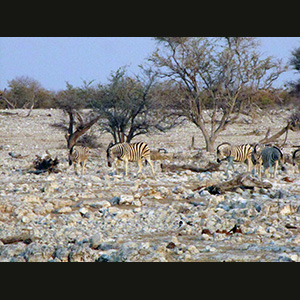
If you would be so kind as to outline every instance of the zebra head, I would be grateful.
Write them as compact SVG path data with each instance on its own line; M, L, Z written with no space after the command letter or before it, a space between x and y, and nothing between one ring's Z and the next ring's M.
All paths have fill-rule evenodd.
M264 147L264 145L257 143L253 145L255 146L254 147L253 150L251 154L252 163L255 165L258 164L259 160L261 157L261 153Z
M293 166L295 166L297 162L298 163L300 160L300 150L299 148L295 150L292 154L292 160Z
M107 153L107 161L108 167L112 167L112 164L114 160L114 156L112 151L112 147L114 146L113 142L110 142L110 143L106 151Z
M223 160L227 159L231 154L231 144L226 142L225 142L218 145L217 150L217 162L219 163Z

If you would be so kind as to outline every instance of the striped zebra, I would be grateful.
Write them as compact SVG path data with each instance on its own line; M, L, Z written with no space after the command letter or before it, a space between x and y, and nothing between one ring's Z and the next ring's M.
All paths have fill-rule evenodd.
M283 165L284 161L284 159L283 154L279 148L275 146L267 147L263 148L263 146L256 144L252 153L252 159L254 164L257 165L259 178L260 177L262 176L261 171L261 166L265 167L264 168L264 173L268 179L270 176L270 171L274 166L273 176L275 179L277 173L278 165L280 165L282 171L286 170L285 169Z
M298 168L298 172L300 173L300 149L296 149L293 153L292 156L292 160L294 168L297 164Z
M226 169L225 174L228 178L229 176L228 171L229 173L229 169L232 165L232 169L234 170L233 162L243 162L247 161L248 165L248 172L251 172L252 166L251 153L253 150L253 146L249 144L244 144L236 146L233 146L229 143L225 142L218 145L217 150L217 162L219 163L224 160L228 160L228 165Z
M107 158L108 166L111 167L114 161L117 159L116 165L120 161L124 161L125 167L125 177L128 173L128 162L137 162L139 167L138 174L142 172L142 159L144 158L146 162L150 164L153 176L155 173L152 162L150 158L150 150L148 146L145 142L132 143L128 143L119 143L115 144L115 145L111 142L107 149ZM117 166L115 166L116 171Z
M70 149L69 154L69 163L70 167L74 162L74 167L76 175L80 175L78 173L78 165L80 164L82 168L81 174L83 175L85 171L85 166L88 158L91 153L90 148L82 146L74 146Z

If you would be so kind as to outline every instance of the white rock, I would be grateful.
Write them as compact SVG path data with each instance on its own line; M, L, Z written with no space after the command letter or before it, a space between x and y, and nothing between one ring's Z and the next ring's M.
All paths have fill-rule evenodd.
M205 252L215 252L218 250L214 247L209 245L205 247L204 250L201 251Z
M34 203L40 203L40 198L37 196L31 195L27 195L29 196L25 196L23 199L23 202Z
M95 203L90 204L91 207L100 209L105 208L107 208L111 206L111 203L109 201L105 200L100 200L102 201L93 202Z
M199 251L194 245L189 245L187 248L187 252L188 250L191 254L195 254L199 253Z
M83 207L79 209L79 212L83 215L87 214L89 211L86 207Z
M124 204L127 205L131 205L134 200L134 196L132 195L122 195L120 196L120 200L119 204L124 205Z
M63 207L57 210L58 213L67 213L72 211L72 208L68 206L64 207Z
M131 204L135 206L139 206L138 207L142 206L142 203L139 199L135 199Z
M129 210L123 210L119 211L119 213L117 213L116 217L117 219L132 218L135 216L134 212Z
M91 175L90 176L90 180L95 183L102 182L101 178L97 176Z
M286 205L281 209L279 210L281 211L279 211L281 215L288 215L292 213L291 205Z
M211 194L206 190L202 190L199 194L201 195L199 196L206 197L211 197Z
M49 175L45 178L47 181L52 181L57 179L57 175L53 173Z
M23 216L21 219L22 222L25 223L29 223L31 219L27 216Z

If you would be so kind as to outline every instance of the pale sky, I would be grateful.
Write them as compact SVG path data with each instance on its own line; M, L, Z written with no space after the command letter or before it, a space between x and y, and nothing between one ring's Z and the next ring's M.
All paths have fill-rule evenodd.
M120 67L127 65L129 73L139 73L138 65L144 63L146 58L156 49L156 43L151 37L0 37L0 89L8 88L8 81L20 76L28 76L38 81L45 88L49 90L61 90L66 88L66 81L75 86L81 86L83 80L89 81L94 80L98 83L106 83L108 77ZM292 49L300 47L300 37L261 37L261 52L265 55L283 59L284 63L290 59ZM291 70L280 76L276 84L278 87L288 80L295 80L300 77L296 72Z

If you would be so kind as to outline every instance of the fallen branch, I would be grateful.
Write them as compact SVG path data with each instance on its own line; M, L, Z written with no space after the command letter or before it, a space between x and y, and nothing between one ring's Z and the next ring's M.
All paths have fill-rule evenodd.
M212 194L223 194L227 191L233 191L240 187L245 188L252 188L256 187L261 188L271 188L272 184L268 182L263 181L251 176L249 173L243 173L238 175L232 179L228 181L217 183L219 184L212 185L207 187L207 190Z
M13 158L20 159L22 159L27 157L30 155L26 155L16 154L12 152L10 152L7 154Z
M201 168L194 165L176 165L172 164L172 165L162 163L161 166L162 173L163 172L168 171L172 172L176 172L180 171L189 170L193 172L208 172L219 171L220 164L212 162L209 162L206 167Z
M285 133L286 133L286 137L284 143L284 145L287 139L287 133L290 128L291 124L289 121L287 125L278 132L270 137L268 137L270 130L269 128L268 130L265 137L261 140L258 142L262 144L267 144L276 142L279 137Z

